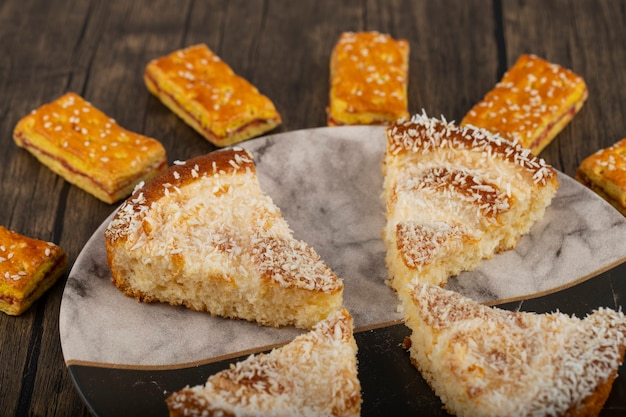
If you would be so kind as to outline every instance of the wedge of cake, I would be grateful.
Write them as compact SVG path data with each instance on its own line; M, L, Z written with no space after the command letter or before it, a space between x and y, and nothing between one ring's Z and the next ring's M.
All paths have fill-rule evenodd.
M407 97L409 45L405 39L394 39L389 35L373 31L368 32L343 32L331 53L329 105L327 109L328 125L374 125L387 124L399 118L408 116L408 101Z
M386 224L383 235L387 250L386 258L391 286L401 294L413 278L438 285L444 285L449 277L474 268L484 259L492 257L495 253L515 247L520 237L528 232L533 224L543 216L558 187L556 171L525 149L485 130L472 127L460 127L442 120L430 118L425 114L418 114L407 120L399 120L386 129L387 143L383 166L384 180L383 198L386 204Z
M293 325L308 329L342 306L343 283L308 244L295 239L279 209L261 189L252 156L240 147L211 153L178 163L149 183L140 188L121 206L105 232L108 261L115 285L126 294L146 302L157 301L178 305L220 316L244 319L271 326Z
M352 318L346 310L342 309L315 325L310 332L297 337L291 342L266 354L252 356L208 378L206 384L193 387L187 387L170 395L166 400L171 417L196 416L210 417L225 416L322 416L345 417L360 415L361 401L360 384L357 373L356 344L353 334Z
M161 143L156 140L124 129L108 116L75 93L68 93L53 101L42 106L20 120L16 126L13 134L16 144L32 153L39 161L68 181L107 203L111 204L129 196L139 182L149 180L167 168L166 152Z
M24 312L54 284L65 271L67 267L67 257L65 253L58 245L22 235L0 226L0 311L10 315L19 315Z
M598 416L609 394L626 349L626 317L620 312L601 307L582 319L559 313L543 314L507 311L479 304L457 293L432 285L416 281L410 285L410 302L405 304L406 325L412 330L410 341L404 345L409 348L411 360L434 391L440 397L448 412L460 416Z
M588 89L582 77L565 68L532 55L525 54L520 56L514 65L504 75L500 82L478 103L471 109L461 122L462 125L472 125L498 133L508 139L518 141L521 145L530 149L536 155L540 153L569 122L582 107L588 95Z
M152 60L145 69L144 78L147 88L165 105L210 142L219 147L230 145L263 134L281 124L281 118L272 101L249 82L238 75L206 45L198 44L174 52L168 55Z
M584 159L580 165L576 172L576 179L599 195L611 204L626 217L626 138L609 147L600 150Z

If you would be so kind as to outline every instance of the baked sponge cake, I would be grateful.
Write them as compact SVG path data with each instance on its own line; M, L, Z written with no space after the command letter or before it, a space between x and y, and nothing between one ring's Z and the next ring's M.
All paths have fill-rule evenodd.
M411 302L405 305L406 324L412 331L408 345L411 360L434 391L440 397L448 412L460 416L597 416L609 394L626 349L626 318L622 312L600 307L582 320L561 313L543 314L507 311L479 304L457 293L432 285L416 281L410 285Z
M599 195L615 207L621 213L626 216L626 137L611 146L600 150L584 159L581 163L576 172L576 179Z
M16 126L13 135L16 144L32 153L39 161L69 182L107 203L111 204L129 196L139 182L149 180L167 168L166 152L161 143L154 139L124 129L111 118L78 95L70 92L49 103L42 106L20 120Z
M107 256L114 284L127 295L146 302L163 302L226 317L243 319L270 326L294 325L301 328L309 328L342 306L343 283L308 244L295 239L279 209L261 189L252 156L240 147L215 152L177 163L164 173L137 190L118 210L105 232Z
M166 398L170 417L195 416L214 417L221 416L321 416L348 417L360 415L361 401L360 384L357 374L356 343L354 339L352 318L346 310L342 309L315 325L310 332L297 337L291 342L266 354L262 353L235 364L228 369L209 377L206 384L182 389Z
M474 106L462 120L461 125L469 124L495 132L508 139L518 141L521 145L530 149L535 155L539 154L572 119L579 112L588 96L588 89L582 77L567 69L533 55L525 54L520 56L514 65L504 75L500 82L478 103Z
M165 105L210 142L219 147L230 145L262 134L273 129L281 124L281 118L272 101L249 82L238 75L205 44L198 44L177 51L149 62L144 73L144 78L147 88Z
M22 235L0 226L0 311L10 315L21 315L54 284L65 271L67 267L67 255L58 245Z
M387 142L383 165L384 183L383 198L386 204L386 223L383 235L387 250L386 260L390 285L400 293L414 278L436 285L444 285L449 277L474 268L484 259L492 257L495 253L514 248L521 236L527 233L535 222L542 218L558 187L557 172L533 154L529 150L482 129L457 126L453 123L429 117L423 113L415 115L410 120L398 120L386 129Z
M343 32L334 47L331 56L329 105L327 109L328 126L345 125L386 125L401 117L409 117L407 95L409 52L409 42L404 39L394 39L390 35L372 31L367 32Z

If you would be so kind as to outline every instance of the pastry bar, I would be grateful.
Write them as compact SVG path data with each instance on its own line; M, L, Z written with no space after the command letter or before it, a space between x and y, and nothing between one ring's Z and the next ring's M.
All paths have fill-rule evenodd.
M107 203L113 203L127 197L132 191L137 183L148 180L167 167L165 148L157 141L121 128L117 123L77 94L67 93L53 102L43 105L19 121L13 132L15 143L32 153L39 161L68 181Z
M472 125L498 133L507 139L519 141L521 145L530 149L536 155L540 153L567 124L581 108L588 95L588 91L584 80L573 72L558 65L548 62L533 55L521 55L515 64L505 74L499 83L478 103L471 109L461 122L462 125Z
M108 261L115 285L126 294L147 302L157 301L178 305L224 317L239 318L270 326L294 325L301 328L309 328L342 306L343 283L306 243L295 239L279 209L261 189L252 156L242 148L228 148L178 163L151 182L140 188L123 204L105 232Z
M214 145L222 147L255 137L273 129L281 124L281 118L272 101L246 80L234 73L232 69L204 44L199 44L172 53L151 61L145 69L144 78L147 88L171 110Z
M584 159L580 165L576 172L576 179L580 182L594 191L610 203L626 217L626 138L605 149L600 150Z
M67 257L63 250L55 244L24 236L0 226L0 311L10 315L20 315L25 311L50 288L65 271L67 264Z
M482 129L471 127L460 127L446 121L429 117L425 113L415 115L409 120L398 120L386 129L387 141L383 167L383 196L386 206L386 224L383 234L387 249L386 259L391 286L402 296L407 284L414 279L444 286L449 277L466 270L472 270L483 260L493 257L495 253L514 248L522 235L528 233L533 224L542 218L558 187L556 171L534 155L529 150Z
M351 315L344 309L335 313L325 320L318 323L310 332L297 337L291 342L266 354L262 353L248 358L208 378L206 384L193 387L187 387L170 395L166 400L171 417L262 416L310 416L355 417L360 415L361 403L360 383L357 374L357 347L353 334L353 324Z
M560 313L542 314L508 311L479 304L455 292L424 283L414 282L410 287L411 300L404 307L407 326L413 331L406 346L409 350L411 360L433 390L441 399L447 411L458 416L553 416L598 416L609 395L626 347L626 318L623 313L606 308L597 309L583 319Z
M388 124L398 118L408 116L407 103L408 66L409 44L405 39L394 39L389 35L376 32L346 32L341 35L332 52L330 66L330 102L327 110L328 126L361 124L370 125Z

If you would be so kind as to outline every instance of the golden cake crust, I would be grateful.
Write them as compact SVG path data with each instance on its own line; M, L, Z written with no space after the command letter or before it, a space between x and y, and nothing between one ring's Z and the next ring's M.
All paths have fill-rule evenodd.
M582 78L569 70L532 55L525 55L520 56L514 65L505 74L499 83L478 103L471 109L461 122L462 125L472 125L498 133L508 139L517 141L525 147L531 149L534 154L539 154L565 126L581 108L588 95L586 84Z
M404 39L394 39L388 35L373 31L371 32L343 32L332 51L330 67L330 102L327 111L329 126L363 124L371 125L380 124L387 124L399 118L408 116L408 104L407 95L409 43Z
M174 165L147 183L140 183L137 188L117 213L107 230L106 234L108 241L112 244L120 238L127 238L133 226L133 221L141 221L145 214L148 207L158 202L161 197L197 180L201 176L214 175L223 176L236 175L238 171L255 173L256 169L251 156L240 148L233 148L219 152L215 152L193 158L187 161L175 161ZM224 190L215 190L215 193L226 191L226 186Z
M24 236L0 226L0 310L10 315L20 315L30 307L46 290L52 286L63 273L67 266L67 257L63 250L55 244Z
M626 215L626 137L608 148L603 149L589 156L582 161L576 173L576 179L594 191L610 203L623 214Z
M209 377L206 384L194 387L187 387L172 394L166 400L171 417L252 416L268 415L279 416L321 416L348 417L360 415L361 402L360 383L357 376L356 343L354 339L352 318L346 309L342 309L316 325L310 332L297 337L291 342L266 354L261 353L234 364L228 369Z
M148 180L166 168L167 162L165 148L157 140L131 132L121 127L112 119L75 93L67 93L56 100L40 107L19 121L14 130L13 136L16 144L32 153L38 160L65 179L107 203L114 203L129 195L137 183Z
M556 177L556 171L539 158L533 155L518 143L514 143L487 130L470 126L457 126L444 120L429 119L426 114L412 116L411 120L399 120L391 125L387 130L387 153L392 157L400 156L404 154L416 154L427 155L439 150L464 150L486 154L483 160L486 167L494 157L503 159L520 166L523 174L538 184L542 185L554 181Z
M282 121L280 116L271 100L245 79L239 76L205 44L198 44L174 52L168 55L152 60L145 69L144 78L147 88L169 108L209 141L219 147L230 145L262 134L280 125Z

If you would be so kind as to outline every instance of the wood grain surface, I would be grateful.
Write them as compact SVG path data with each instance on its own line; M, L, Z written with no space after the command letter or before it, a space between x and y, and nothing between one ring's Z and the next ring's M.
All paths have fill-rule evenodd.
M72 186L13 143L12 132L18 120L33 109L71 90L80 94L127 129L156 138L165 145L170 163L214 150L212 146L147 92L141 76L148 60L195 43L206 43L239 74L253 83L274 102L284 121L274 133L325 126L328 95L328 64L332 46L342 31L377 30L410 40L409 108L412 114L425 109L429 114L459 121L474 103L481 99L521 53L533 53L580 73L589 86L589 98L581 112L540 156L570 176L584 157L626 136L626 1L608 0L501 0L432 1L238 0L231 1L167 0L111 1L53 0L2 0L0 8L0 224L21 233L60 244L68 252L71 265L94 230L115 208ZM0 416L86 416L90 414L75 390L64 363L59 340L58 320L65 276L24 315L13 318L0 313Z

